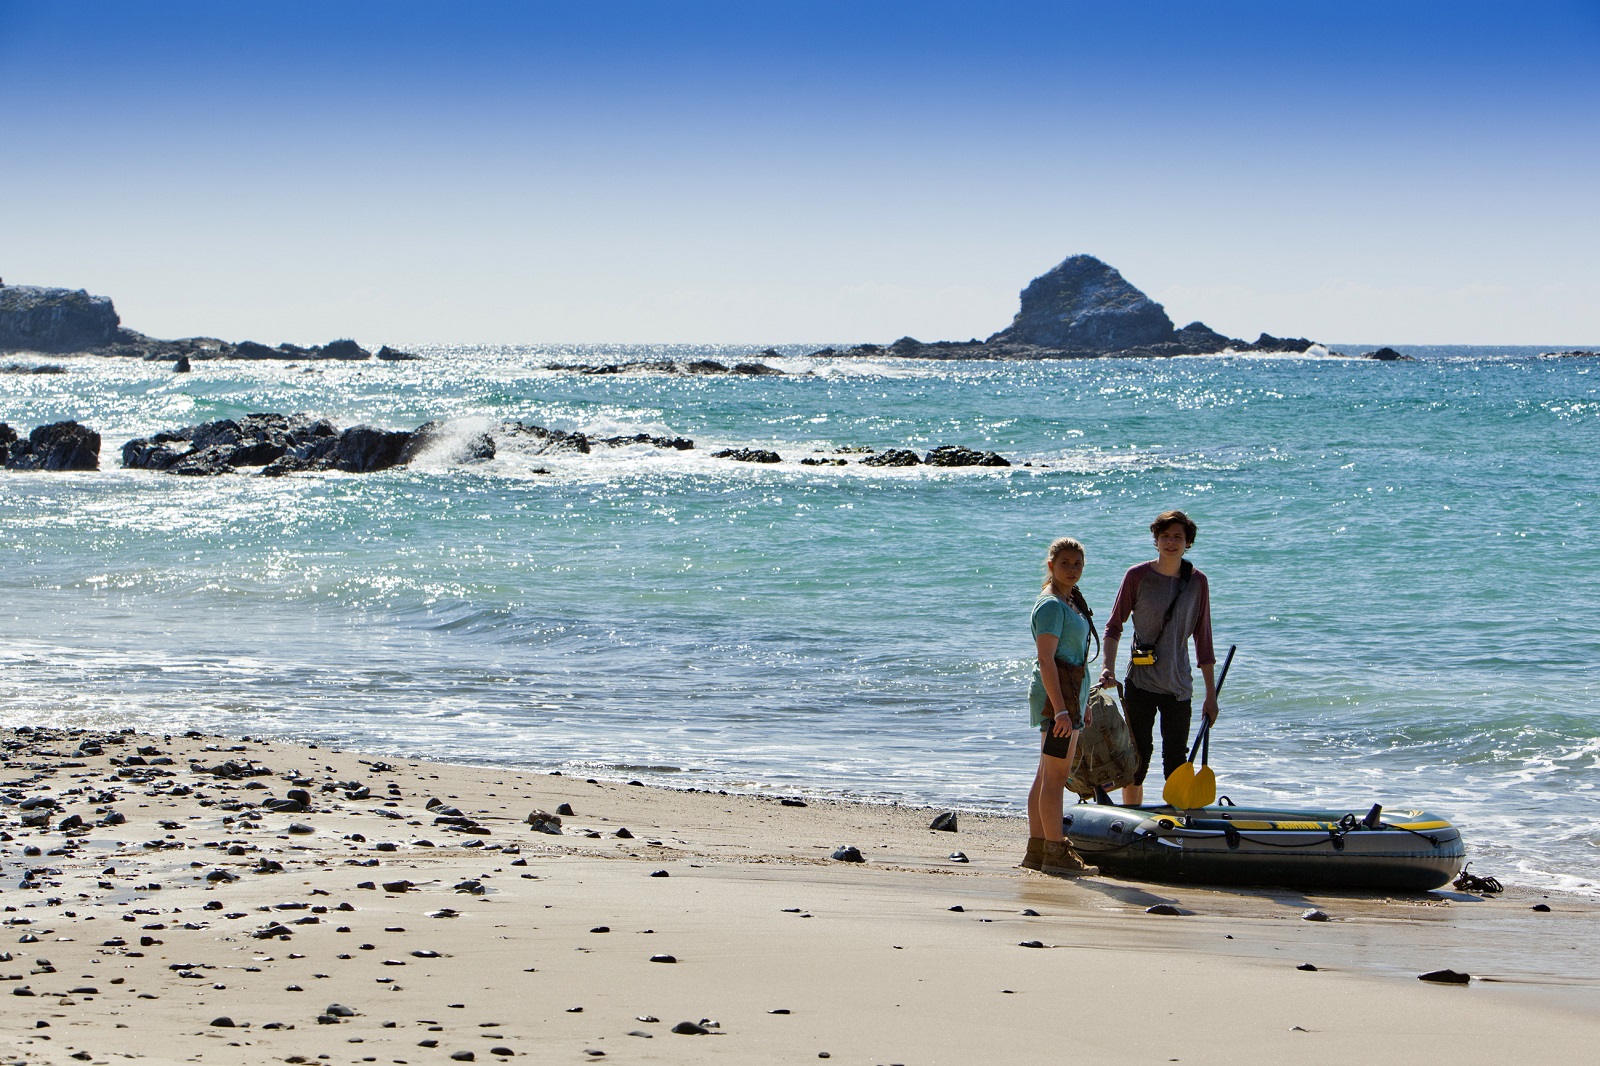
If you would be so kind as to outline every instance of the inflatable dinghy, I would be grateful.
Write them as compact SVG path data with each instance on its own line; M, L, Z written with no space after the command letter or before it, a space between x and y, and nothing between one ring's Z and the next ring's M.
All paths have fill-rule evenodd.
M1446 819L1421 810L1384 811L1377 804L1367 811L1295 811L1237 807L1223 797L1221 804L1185 811L1168 806L1131 808L1090 803L1070 807L1064 815L1066 836L1087 862L1114 876L1138 880L1211 884L1247 884L1307 888L1341 888L1427 891L1447 884L1460 872L1465 854L1460 833Z

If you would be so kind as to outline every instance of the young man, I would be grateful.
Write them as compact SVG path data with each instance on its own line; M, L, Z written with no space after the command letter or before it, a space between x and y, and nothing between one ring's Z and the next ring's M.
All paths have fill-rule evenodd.
M1139 755L1139 770L1134 784L1121 790L1123 806L1139 806L1143 801L1143 785L1153 753L1153 728L1160 717L1164 778L1186 761L1192 710L1192 672L1187 647L1191 636L1206 688L1202 714L1213 723L1219 712L1215 682L1208 582L1205 575L1183 557L1196 538L1197 526L1184 512L1173 510L1161 513L1151 525L1157 558L1133 567L1125 573L1104 631L1104 668L1098 684L1102 687L1115 685L1116 660L1124 622L1132 615L1134 626L1133 647L1123 695L1125 712Z

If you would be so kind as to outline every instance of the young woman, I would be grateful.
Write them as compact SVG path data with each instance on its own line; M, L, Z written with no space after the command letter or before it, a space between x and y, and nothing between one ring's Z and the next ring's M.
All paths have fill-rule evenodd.
M1087 672L1089 641L1093 628L1091 611L1077 586L1086 562L1082 543L1065 536L1051 543L1045 561L1046 579L1030 618L1037 653L1030 686L1030 713L1033 726L1041 731L1042 744L1038 768L1028 799L1030 837L1022 867L1062 877L1084 871L1086 865L1063 836L1063 792L1076 749L1090 687Z
M1115 686L1115 665L1123 624L1131 616L1134 623L1134 645L1123 696L1127 720L1140 756L1135 784L1122 789L1123 806L1139 806L1143 801L1143 785L1153 753L1153 729L1160 717L1164 778L1186 761L1192 710L1192 673L1187 646L1191 637L1207 689L1201 713L1214 723L1218 710L1207 576L1182 558L1196 538L1197 526L1182 510L1161 513L1150 526L1158 558L1130 568L1124 576L1104 631L1104 667L1098 685Z

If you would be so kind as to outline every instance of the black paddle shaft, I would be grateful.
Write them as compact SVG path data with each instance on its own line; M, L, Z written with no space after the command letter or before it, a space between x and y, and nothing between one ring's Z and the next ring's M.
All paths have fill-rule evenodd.
M1188 762L1192 764L1197 754L1202 754L1202 765L1207 765L1209 758L1209 731L1211 724L1211 719L1204 718L1188 757ZM1217 692L1219 696L1238 645L1231 645L1228 652L1220 675L1217 684Z

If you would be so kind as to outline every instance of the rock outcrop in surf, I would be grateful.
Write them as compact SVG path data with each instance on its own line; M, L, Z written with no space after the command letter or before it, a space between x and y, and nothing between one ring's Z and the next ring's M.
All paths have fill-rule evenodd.
M1031 282L1021 291L1019 311L1009 326L982 340L924 342L908 336L887 345L863 344L844 349L826 348L811 354L818 356L870 357L881 356L933 359L1041 359L1117 357L1161 357L1214 354L1227 351L1301 353L1312 349L1315 342L1305 337L1278 337L1264 332L1253 342L1227 336L1197 320L1177 329L1162 306L1130 283L1117 270L1092 255L1073 255Z

